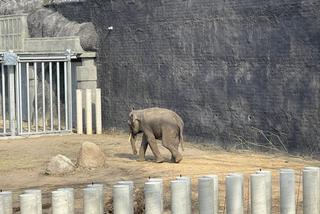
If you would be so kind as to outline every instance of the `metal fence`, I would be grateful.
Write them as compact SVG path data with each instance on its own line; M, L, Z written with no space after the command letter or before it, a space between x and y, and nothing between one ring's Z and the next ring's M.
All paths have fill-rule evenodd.
M46 56L40 55L16 55L16 63L8 63L5 58L5 54L0 55L1 80L0 95L1 96L0 103L1 120L0 127L0 135L21 135L44 134L66 132L72 131L72 85L71 54Z

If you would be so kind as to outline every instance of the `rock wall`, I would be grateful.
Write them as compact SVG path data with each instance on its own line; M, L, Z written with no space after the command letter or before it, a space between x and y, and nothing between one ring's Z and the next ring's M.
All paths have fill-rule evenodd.
M226 147L234 145L245 148L254 145L259 145L263 148L273 146L282 149L286 147L292 151L307 152L319 155L320 127L320 50L320 2L316 0L269 0L265 1L257 0L128 0L122 1L108 0L89 0L85 2L75 2L52 5L48 7L74 22L93 22L98 34L98 63L99 84L102 89L104 128L114 127L126 129L127 114L132 106L139 108L158 106L170 108L179 113L185 121L185 135L202 138L214 143L218 143ZM40 26L50 34L53 25L44 25ZM108 30L108 26L113 26L113 30ZM42 19L48 20L49 15ZM12 0L3 1L20 2Z
M127 115L131 106L142 108L154 106L166 107L177 111L185 121L185 133L190 136L201 137L226 146L234 144L244 147L255 144L269 147L273 145L281 149L285 147L292 150L319 153L320 89L320 5L319 1L286 0L282 1L272 0L265 1L255 0L129 0L122 1L103 0L90 0L93 22L97 30L99 38L98 61L99 80L103 95L103 115L105 127L126 128ZM113 26L113 30L109 31L108 26Z

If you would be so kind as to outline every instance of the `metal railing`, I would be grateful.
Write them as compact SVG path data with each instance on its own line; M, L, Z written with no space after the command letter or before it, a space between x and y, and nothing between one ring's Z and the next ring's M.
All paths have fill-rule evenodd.
M17 55L16 65L6 65L5 56L0 54L1 74L1 94L0 105L2 113L2 124L0 124L0 135L21 135L44 134L68 132L72 132L72 91L71 58L75 57L69 51L65 54L50 55Z

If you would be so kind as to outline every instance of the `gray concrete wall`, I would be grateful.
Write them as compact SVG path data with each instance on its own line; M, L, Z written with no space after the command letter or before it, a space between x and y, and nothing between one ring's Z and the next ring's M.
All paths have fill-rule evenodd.
M112 127L126 129L127 115L131 106L142 108L154 106L166 107L177 111L185 121L185 134L196 137L202 137L226 146L237 143L255 143L268 146L270 141L279 148L283 144L292 150L319 152L320 90L320 54L319 50L320 44L320 2L313 0L309 1L295 0L275 1L246 0L236 1L209 0L133 1L112 1L96 0L91 2L93 21L99 35L98 62L98 74L99 86L102 90L103 119L105 128ZM114 30L110 33L107 26L113 26Z
M116 1L90 0L84 5L78 4L79 8L60 10L63 15L71 20L81 19L86 20L92 19L99 37L97 66L99 86L102 90L102 100L104 128L116 127L126 129L127 114L132 106L139 108L158 106L170 108L178 112L185 120L185 134L189 136L203 138L215 143L219 143L227 147L235 143L239 145L259 144L269 146L270 142L281 149L281 143L293 151L306 151L319 153L319 126L320 74L319 70L320 46L320 3L315 0L305 1L299 0L271 1L248 0L234 1L210 0L132 1ZM88 8L89 5L91 17L86 12L82 18L78 17L82 8ZM108 31L108 26L113 26L114 31Z

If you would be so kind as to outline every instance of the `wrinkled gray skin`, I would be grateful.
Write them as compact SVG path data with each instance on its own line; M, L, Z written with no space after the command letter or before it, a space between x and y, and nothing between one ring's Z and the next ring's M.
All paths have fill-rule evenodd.
M178 150L179 143L182 147L183 138L182 133L184 124L180 116L174 112L170 110L162 108L147 108L149 109L137 110L132 110L129 115L129 120L128 122L131 136L130 139L131 147L132 145L133 154L137 154L137 150L135 144L138 133L143 133L141 145L139 152L139 157L138 161L145 161L145 155L148 145L149 145L153 153L156 158L156 162L160 163L164 161L164 159L160 153L157 145L156 140L162 140L162 145L170 151L172 155L172 162L178 163L182 160L182 156Z

